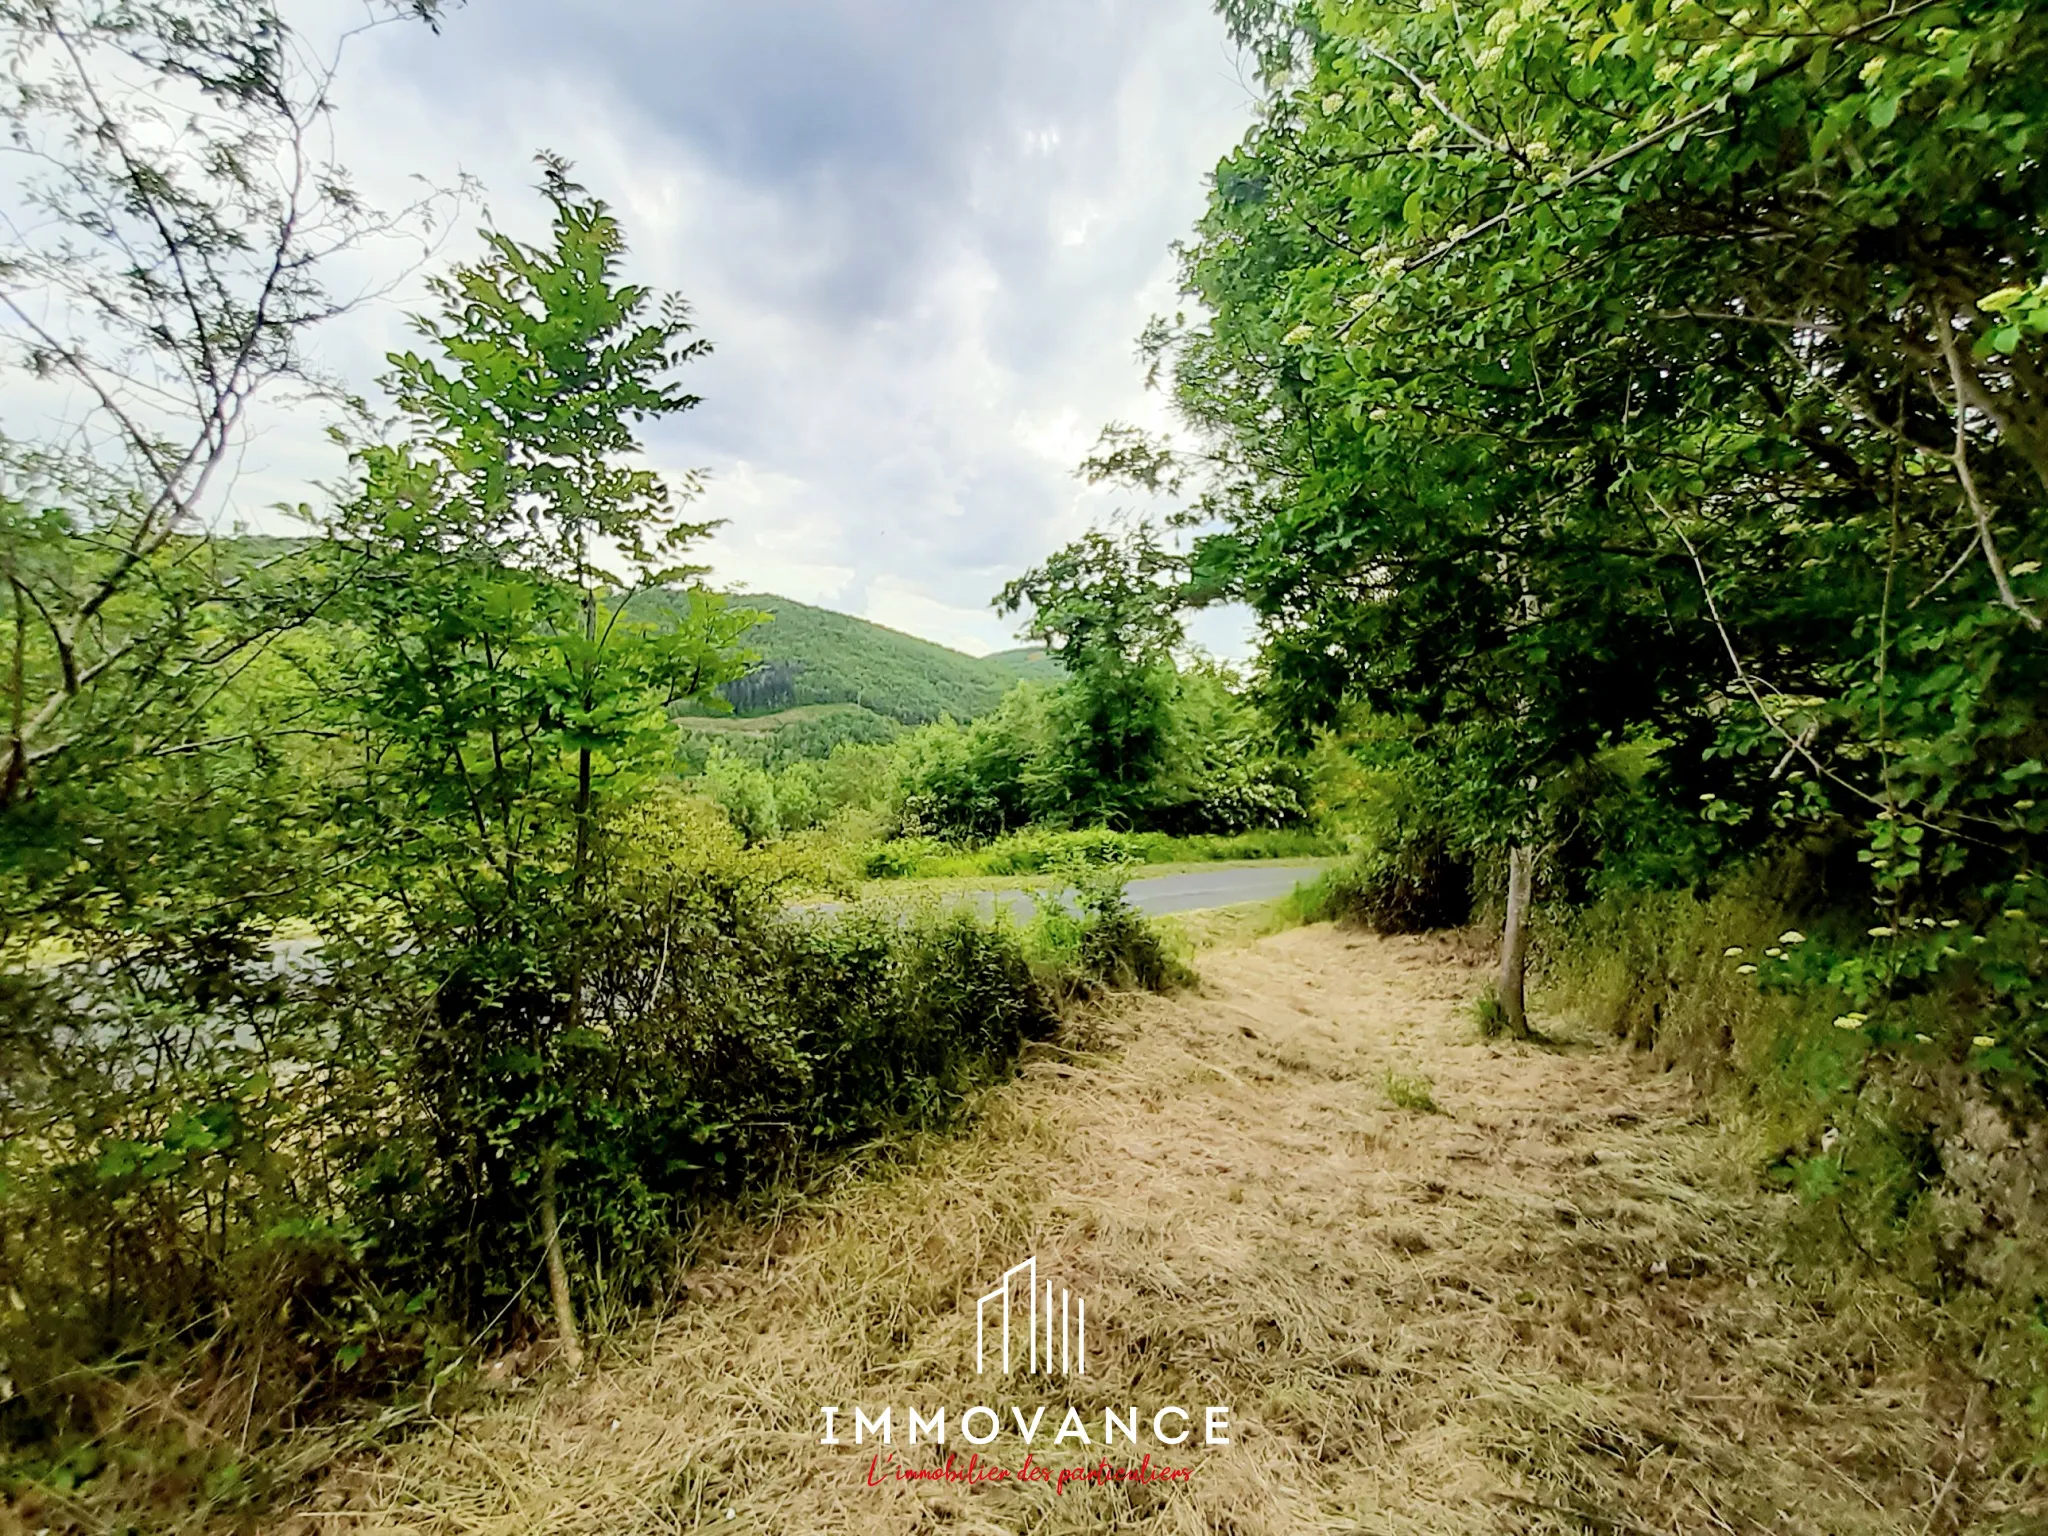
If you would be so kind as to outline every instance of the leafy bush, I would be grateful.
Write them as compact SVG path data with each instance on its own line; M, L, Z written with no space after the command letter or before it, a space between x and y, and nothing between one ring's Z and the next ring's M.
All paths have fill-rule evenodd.
M1455 854L1443 836L1425 833L1389 848L1373 848L1330 870L1291 899L1293 914L1307 921L1346 921L1385 934L1418 933L1463 926L1472 916L1472 871L1470 863Z
M878 746L897 741L907 729L893 718L853 704L801 706L765 716L709 717L682 716L675 721L682 733L678 756L686 768L698 772L715 749L776 772L830 757L840 746Z
M1091 828L1066 831L1036 830L1005 839L987 849L976 861L981 870L991 875L1034 874L1050 871L1120 867L1146 861L1146 855L1166 841L1102 828Z
M944 844L930 838L899 838L880 843L868 850L864 857L863 872L870 880L915 876L929 859L943 856L951 850Z
M1337 852L1339 844L1308 827L1224 835L1175 836L1158 832L1135 833L1096 828L1066 830L1031 828L993 840L979 848L962 847L927 838L900 838L877 846L864 857L871 878L1041 875L1069 862L1104 864L1120 861L1135 865L1236 860L1310 858Z
M707 795L718 804L749 846L772 841L782 830L775 782L763 768L715 748L706 764L700 782Z
M1050 872L1068 882L1064 887L1034 896L1037 913L1026 935L1027 945L1052 983L1065 997L1087 997L1104 990L1165 991L1193 983L1193 973L1171 952L1163 935L1126 900L1128 859L1114 854L1093 863L1077 856L1053 865Z
M11 1093L0 1107L0 1284L17 1303L0 1314L0 1357L13 1390L0 1410L0 1434L17 1447L48 1447L94 1436L129 1397L99 1364L120 1359L128 1376L163 1367L168 1405L181 1413L171 1381L231 1383L236 1412L254 1421L438 1372L481 1335L537 1327L539 1146L551 1160L570 1283L644 1295L662 1285L695 1209L834 1149L898 1128L943 1124L1054 1020L1054 976L1008 925L966 912L792 914L786 892L811 878L799 847L748 848L713 806L674 794L654 797L604 823L577 1010L540 953L509 945L408 950L331 931L307 961L283 966L261 935L221 933L207 963L164 949L165 969L129 954L142 988L116 986L100 952L7 979Z

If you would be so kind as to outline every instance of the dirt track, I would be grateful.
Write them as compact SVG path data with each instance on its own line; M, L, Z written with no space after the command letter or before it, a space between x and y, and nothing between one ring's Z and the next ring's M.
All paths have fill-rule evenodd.
M891 1169L854 1171L767 1230L736 1231L675 1312L622 1337L590 1377L518 1389L330 1482L294 1530L457 1532L995 1533L1618 1532L1913 1533L2030 1528L1979 1480L1967 1385L1925 1362L1900 1301L1820 1295L1772 1273L1769 1213L1679 1086L1606 1044L1487 1047L1461 1009L1478 980L1436 940L1376 940L1319 927L1205 956L1200 996L1133 1002L1088 1039L1039 1054L965 1137L932 1142ZM819 1405L895 1405L898 1461L926 1464L902 1443L904 1408L983 1404L1052 1404L1034 1454L1056 1468L1102 1457L1044 1444L1072 1401L1097 1428L1103 1407L1229 1404L1232 1444L1143 1453L1192 1469L1186 1483L1138 1486L865 1484L874 1446L821 1446ZM1088 1375L998 1388L974 1372L974 1298L1027 1254L1089 1304ZM981 1454L1014 1467L1024 1448L1008 1435Z

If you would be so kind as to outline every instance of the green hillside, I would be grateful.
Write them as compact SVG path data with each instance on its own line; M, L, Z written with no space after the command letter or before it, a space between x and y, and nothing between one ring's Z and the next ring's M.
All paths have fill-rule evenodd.
M1042 647L1012 649L994 653L979 659L984 667L1002 670L1023 681L1056 682L1064 675L1057 661Z
M980 659L858 618L774 596L748 594L733 601L772 615L747 636L746 643L761 653L761 662L749 677L729 686L726 693L741 716L771 715L810 705L847 704L907 725L924 724L946 715L961 721L986 713L1019 681L1056 681L1059 669L1040 651L1013 650Z

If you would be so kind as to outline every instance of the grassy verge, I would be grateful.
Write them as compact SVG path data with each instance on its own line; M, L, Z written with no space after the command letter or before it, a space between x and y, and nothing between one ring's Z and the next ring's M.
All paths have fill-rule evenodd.
M865 856L865 874L872 879L929 879L1030 876L1071 864L1120 864L1142 866L1324 857L1343 851L1340 842L1307 828L1262 831L1223 836L1173 836L1161 833L1129 833L1095 829L1071 831L1029 831L1013 834L971 849L930 839L898 839L872 847Z
M1370 849L1344 860L1280 900L1278 919L1289 924L1327 921L1350 923L1388 934L1414 933L1461 926L1472 918L1471 868L1434 843L1417 840L1387 849Z
M1978 1016L1963 992L1925 992L1893 1003L1889 1022L1868 1018L1822 980L1790 981L1772 974L1773 958L1820 940L1828 918L1796 917L1769 872L1757 872L1706 896L1671 891L1614 898L1552 922L1539 936L1540 1002L1652 1053L1662 1068L1684 1075L1749 1151L1752 1176L1795 1197L1783 1240L1791 1257L1829 1272L1875 1267L1905 1280L1930 1303L1951 1357L1967 1364L2028 1456L2048 1465L2048 1149L1979 1069Z
M1740 1176L1788 1196L1777 1240L1783 1259L1815 1275L1881 1274L1918 1292L1942 1353L1975 1375L2020 1458L2048 1466L2048 1142L2027 1132L2027 1111L1991 1070L1997 1063L1979 1005L1965 986L1906 988L1883 1006L1859 1007L1833 985L1824 954L1854 949L1863 929L1852 915L1816 912L1789 872L1759 869L1709 892L1630 892L1541 919L1532 960L1537 1007L1643 1050L1709 1108L1746 1161ZM1331 921L1402 933L1459 908L1423 879L1428 863L1371 854L1341 864L1270 907L1267 922L1279 926ZM1489 1034L1483 995L1470 1013L1481 1036Z

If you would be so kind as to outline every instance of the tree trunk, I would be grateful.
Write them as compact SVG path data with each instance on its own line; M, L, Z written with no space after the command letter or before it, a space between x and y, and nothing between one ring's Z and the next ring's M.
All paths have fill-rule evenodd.
M576 1324L568 1278L560 1242L556 1180L557 1148L550 1147L543 1157L540 1178L540 1216L550 1294L562 1356L572 1373L580 1373L584 1363L584 1354Z
M1505 917L1501 944L1498 992L1508 1031L1517 1037L1528 1034L1525 994L1527 935L1527 913L1533 885L1533 850L1524 844L1510 848Z

